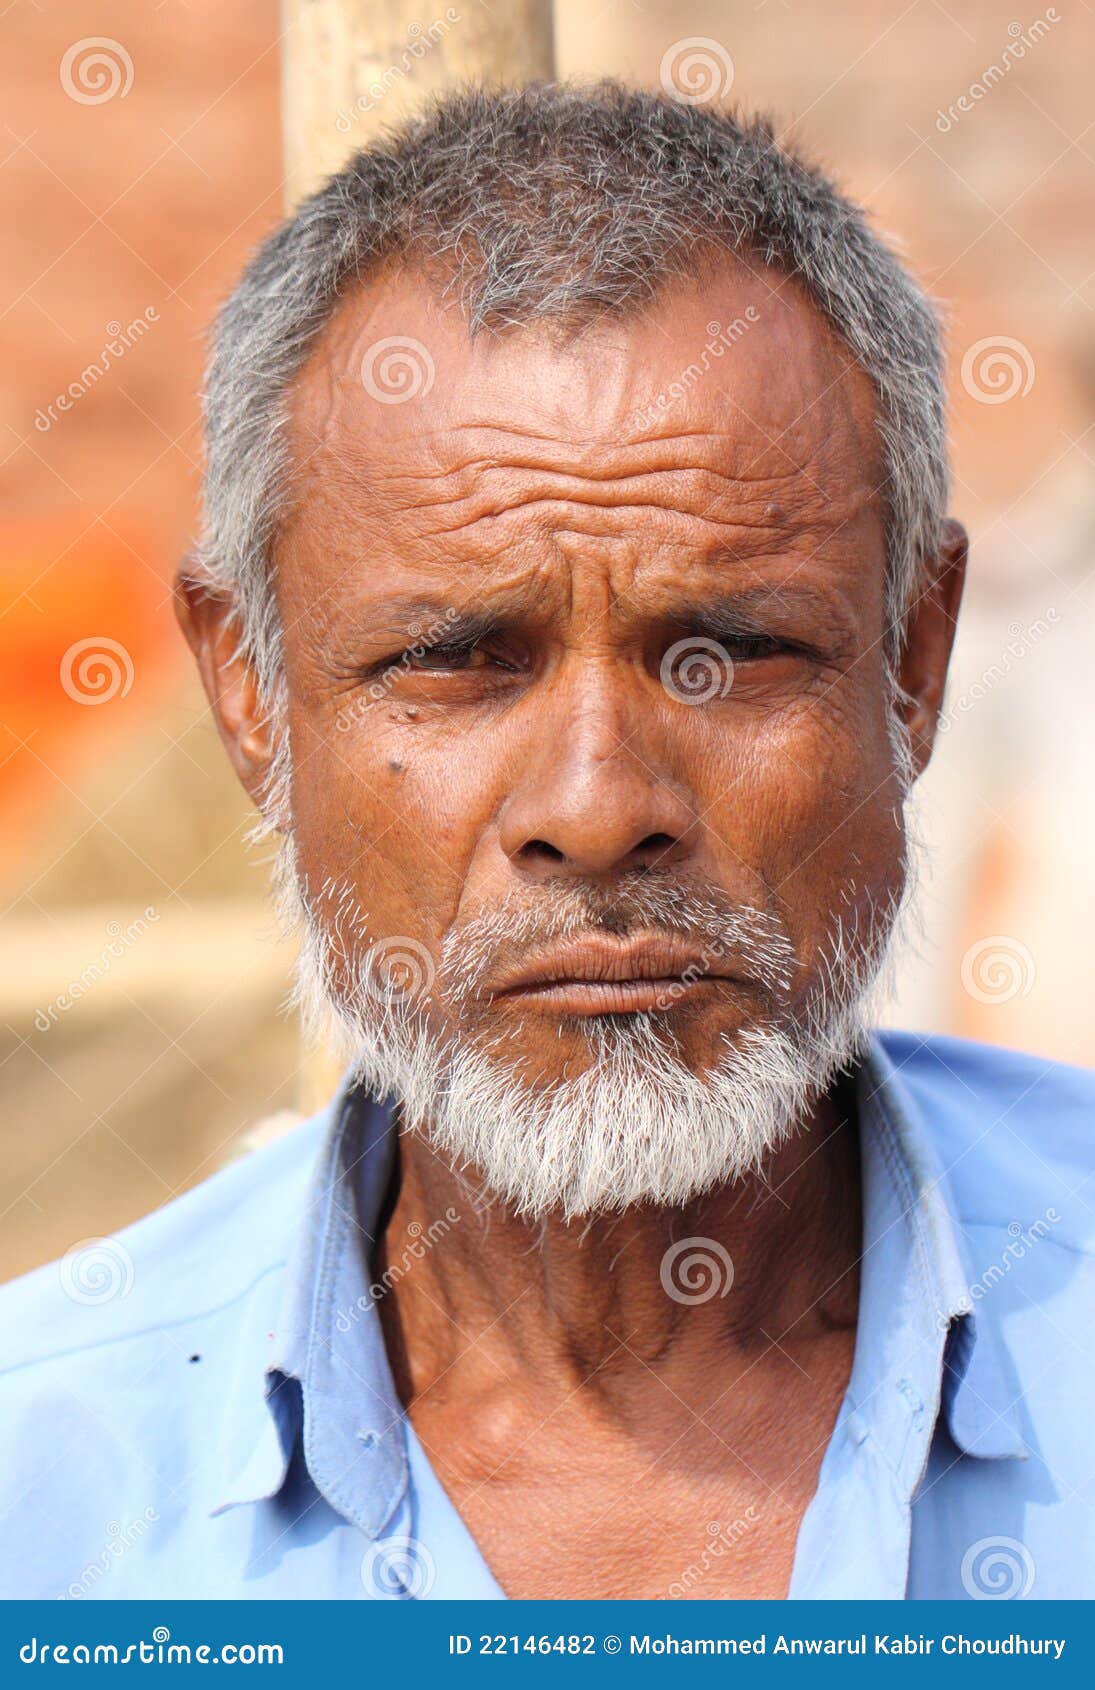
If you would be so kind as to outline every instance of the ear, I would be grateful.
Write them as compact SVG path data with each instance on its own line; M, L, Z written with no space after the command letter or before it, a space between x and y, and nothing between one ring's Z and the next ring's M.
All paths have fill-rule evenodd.
M899 677L904 696L902 711L908 729L916 778L926 769L933 750L965 578L969 541L962 525L949 517L945 522L943 540L932 566L928 582L909 615Z
M259 683L252 667L239 652L239 619L234 599L213 590L183 566L177 575L174 588L174 603L177 620L196 660L222 741L239 779L256 806L260 805L265 777L272 759L273 747L269 715L261 709Z

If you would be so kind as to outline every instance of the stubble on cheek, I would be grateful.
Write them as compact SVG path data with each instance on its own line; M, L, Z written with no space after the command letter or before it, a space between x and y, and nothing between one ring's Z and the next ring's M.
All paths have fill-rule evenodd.
M747 793L739 785L711 815L712 829L730 838L736 852L751 852L772 903L787 928L800 961L799 992L809 986L841 940L872 935L881 914L895 909L904 885L905 833L901 792L884 724L874 720L866 697L861 708L842 709L835 698L804 712L795 732L781 734L756 761Z
M436 979L442 938L459 905L463 880L460 839L438 801L435 763L417 755L412 735L391 732L394 723L377 721L382 705L340 737L325 721L321 731L299 710L292 721L294 756L293 809L298 875L308 903L327 936L337 981L345 986L363 962L383 968L388 956L417 955L432 987ZM430 1014L433 995L422 994L421 1009Z

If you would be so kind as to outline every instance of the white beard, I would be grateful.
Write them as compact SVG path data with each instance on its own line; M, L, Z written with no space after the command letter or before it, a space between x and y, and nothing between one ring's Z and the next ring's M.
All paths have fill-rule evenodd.
M276 874L282 919L302 932L294 995L312 1035L334 1040L356 1079L399 1106L405 1128L417 1131L514 1213L531 1219L554 1211L568 1218L615 1212L642 1203L682 1206L710 1189L759 1173L768 1155L800 1125L814 1103L863 1052L874 1004L884 991L896 906L875 913L868 933L836 916L813 988L796 1007L788 996L796 956L774 915L697 896L654 876L611 899L614 920L579 888L554 887L546 911L507 909L459 928L445 940L439 971L423 946L410 938L376 938L349 888L327 882L313 906L300 888L291 834L282 840ZM686 1066L677 1053L671 1011L589 1019L589 1063L581 1072L546 1085L529 1079L512 1047L520 1032L511 1022L506 1033L472 1031L478 983L501 942L513 946L595 928L621 930L620 919L689 934L715 954L731 953L744 964L764 1008L748 1026L726 1037L717 1064L701 1075ZM442 1039L427 1025L421 1004L429 991L442 995L459 1031Z

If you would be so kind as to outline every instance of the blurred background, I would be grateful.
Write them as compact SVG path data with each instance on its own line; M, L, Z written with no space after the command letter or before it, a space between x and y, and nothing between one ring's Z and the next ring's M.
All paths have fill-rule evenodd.
M158 1206L315 1102L322 1076L280 1008L291 960L266 905L266 867L243 847L251 815L225 760L171 613L169 579L194 527L200 463L198 404L206 326L251 249L280 216L285 200L420 93L463 39L511 31L510 51L543 51L521 38L521 9L428 0L409 25L378 0L350 42L332 37L328 0L126 0L11 0L1 20L0 183L2 334L0 586L0 1076L0 1277L8 1277ZM1022 1047L1056 1060L1094 1062L1091 858L1095 796L1092 528L1093 264L1092 8L1021 9L999 0L857 0L703 4L695 0L556 0L554 53L560 74L616 74L693 99L724 96L765 109L860 199L948 311L956 511L973 535L973 568L939 751L916 802L930 865L920 895L923 937L905 965L894 1022ZM343 89L331 58L354 65Z

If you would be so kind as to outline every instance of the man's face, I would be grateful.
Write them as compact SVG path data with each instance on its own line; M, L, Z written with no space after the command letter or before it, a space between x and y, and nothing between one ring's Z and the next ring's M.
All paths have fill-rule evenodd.
M422 287L403 278L348 299L301 380L294 400L294 453L300 467L294 514L276 547L277 590L289 687L298 860L314 899L325 884L352 889L371 942L409 937L438 958L444 936L508 903L542 909L574 885L611 890L643 868L779 917L791 940L803 991L838 910L850 924L895 892L902 854L884 675L884 531L872 391L847 354L796 294L729 265L701 291L675 294L643 319L588 329L568 342L530 329L471 342L457 313L442 314ZM485 1015L499 1032L518 1021L522 1056L546 1080L586 1058L581 995L543 992L494 996ZM709 1065L725 1033L755 1009L747 986L713 967L675 999L674 1026L690 1065ZM385 403L376 343L418 341L433 363L429 392ZM452 1011L438 992L428 1011L442 1022Z
M775 1018L790 1026L821 998L839 949L864 950L888 923L903 879L902 796L886 667L885 533L874 397L867 377L795 287L725 260L693 289L674 290L642 316L562 333L556 324L469 339L462 319L415 277L396 273L346 298L295 387L292 404L293 504L274 549L276 596L284 636L296 865L337 995L359 990L362 973L408 962L415 1016L436 1047L478 1045L543 1092L579 1079L631 1025L654 1026L680 1069L702 1077ZM902 680L911 692L914 762L926 760L958 593L949 586L915 620Z

